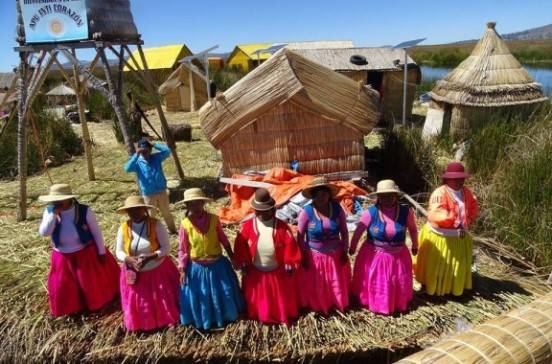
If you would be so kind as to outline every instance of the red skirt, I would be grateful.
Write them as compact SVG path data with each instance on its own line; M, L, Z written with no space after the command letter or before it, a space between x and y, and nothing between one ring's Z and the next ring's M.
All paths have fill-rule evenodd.
M157 267L151 270L138 272L136 283L132 285L127 285L125 273L127 269L124 263L122 265L122 273L120 278L121 300L125 326L128 331L150 331L174 325L179 322L180 317L179 302L179 274L178 270L170 257L164 257L162 263Z
M51 314L56 317L75 314L86 310L93 311L98 310L114 299L119 292L119 267L111 253L106 248L105 260L102 264L99 260L95 243L90 243L82 249L73 253L63 253L53 250L51 254L51 265L48 277L48 292Z
M290 275L281 269L266 272L250 266L247 271L243 276L242 282L242 286L247 307L248 317L265 323L281 323L288 324L290 319L296 318L299 314L298 309L297 286L295 274Z
M298 281L299 279L299 296L301 307L307 307L311 310L319 313L328 314L332 308L336 309L343 312L349 305L349 299L351 275L351 267L348 259L344 262L340 261L344 250L340 249L330 252L325 253L310 249L306 252L309 265L307 269L302 266L299 270Z

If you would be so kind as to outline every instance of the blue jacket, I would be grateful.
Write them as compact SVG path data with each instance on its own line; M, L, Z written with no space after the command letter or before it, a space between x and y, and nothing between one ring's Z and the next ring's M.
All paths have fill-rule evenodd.
M170 156L171 149L165 145L156 143L152 146L160 152L158 153L154 153L150 155L149 161L145 160L142 156L135 153L127 162L124 167L125 172L135 172L137 175L139 187L142 195L149 196L166 190L167 185L165 176L162 167L162 162Z
M86 218L88 209L88 205L80 204L75 199L75 219L74 223L80 240L83 245L88 243L94 240L92 233L90 231L86 222ZM51 236L52 241L57 248L60 245L59 236L61 229L61 223L57 223ZM53 205L48 206L48 211L51 212L53 211Z
M375 205L369 207L368 210L371 216L371 223L367 230L368 237L372 241L374 245L383 245L387 244L394 245L400 245L404 244L406 237L406 229L409 210L408 205L400 204L398 214L395 221L395 236L387 236L385 229L386 229L386 225L384 221L381 220L378 211L378 207Z

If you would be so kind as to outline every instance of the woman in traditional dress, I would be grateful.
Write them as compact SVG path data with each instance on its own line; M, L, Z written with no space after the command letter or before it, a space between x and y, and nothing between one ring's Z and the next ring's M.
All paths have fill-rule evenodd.
M206 202L210 201L199 188L192 188L185 191L183 200L188 210L188 216L182 221L179 232L179 262L181 289L180 294L181 320L182 324L190 324L199 329L207 330L213 327L221 327L226 323L237 320L244 307L244 303L237 277L229 260L222 255L222 246L231 260L234 255L229 242L223 230L218 217L205 211L204 207Z
M56 317L75 314L85 311L96 311L114 299L119 292L118 284L119 268L114 258L106 247L94 213L88 206L78 202L69 185L65 184L53 184L48 195L39 196L39 201L49 203L43 214L43 218L39 230L40 235L51 237L51 244L53 248L51 254L51 263L47 286L51 314Z
M351 268L348 256L348 246L349 240L345 214L339 203L333 200L338 191L338 187L329 183L323 176L314 179L309 187L302 192L305 197L312 199L312 203L306 205L299 214L297 235L299 244L302 250L303 263L299 273L300 301L302 307L307 307L316 312L326 314L333 308L343 311L349 304L349 298L351 275Z
M170 248L169 236L166 228L160 221L149 216L148 210L155 207L145 204L142 196L129 196L125 201L124 205L117 210L118 214L128 214L128 219L118 228L116 257L122 262L122 270L120 278L121 300L124 317L124 325L128 331L152 331L176 324L179 320L178 293L179 279L178 270L169 256Z
M417 255L417 230L414 212L406 205L399 204L398 200L401 192L393 180L383 180L377 183L377 189L374 195L378 197L376 204L369 207L362 215L352 239L349 254L354 254L359 240L366 231L367 237L356 258L353 277L352 292L359 300L361 304L374 313L391 314L397 311L406 311L408 303L413 297L412 261L410 253L405 243L407 229L412 241L412 254Z
M464 166L458 162L451 162L442 177L444 184L436 189L431 195L429 203L428 221L420 232L419 239L420 244L416 267L416 279L425 286L427 294L440 296L448 294L459 296L463 294L464 289L472 289L472 276L471 272L473 243L471 235L467 231L478 215L478 203L471 190L464 186L465 179L470 175L465 172Z
M301 262L301 255L300 250L287 224L275 217L275 202L266 189L261 188L256 190L254 197L250 203L256 213L243 222L235 243L235 260L237 265L244 269L243 275L242 286L247 307L248 318L267 323L279 323L288 324L290 320L298 316L297 284L294 272Z

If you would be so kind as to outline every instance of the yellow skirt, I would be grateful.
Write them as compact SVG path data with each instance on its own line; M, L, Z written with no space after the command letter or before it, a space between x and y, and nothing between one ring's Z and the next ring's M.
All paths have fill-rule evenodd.
M415 276L417 281L425 285L427 294L442 296L442 295L451 294L458 296L462 295L464 289L472 289L472 277L471 268L473 256L472 255L473 241L471 236L467 233L463 238L442 236L432 231L429 224L425 224L419 234L419 248L415 268Z

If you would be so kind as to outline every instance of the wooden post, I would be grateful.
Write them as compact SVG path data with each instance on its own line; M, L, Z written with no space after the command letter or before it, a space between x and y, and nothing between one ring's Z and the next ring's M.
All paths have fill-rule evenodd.
M81 124L83 140L83 144L87 166L87 169L89 181L95 181L95 174L92 157L91 146L91 141L85 113L85 109L83 97L86 90L86 79L83 84L80 81L80 76L77 67L73 65L74 84L77 100L78 109L80 122ZM74 55L76 59L76 52L74 48L72 51L73 57Z
M157 112L159 116L162 127L162 131L169 147L171 148L171 152L175 163L176 168L180 181L184 181L184 173L179 160L176 150L176 145L173 138L168 126L168 123L163 112L161 104L160 99L148 68L146 59L143 51L141 45L137 45L138 50L140 55L144 70L146 74L146 79L149 85L149 91L154 95L155 105Z
M127 126L129 125L128 118L125 112L122 104L122 100L118 97L113 80L112 73L103 48L99 48L98 51L100 54L101 59L104 66L104 70L110 94L110 102L112 105L117 116L118 123L122 133L124 141L127 146L129 155L134 154L135 150L134 144L129 135Z
M18 97L18 127L17 136L18 158L18 170L19 192L19 196L17 216L17 221L22 221L26 220L27 194L26 184L27 180L27 151L25 107L27 102L27 77L28 66L26 58L26 53L21 52L20 56L19 77L17 85Z
M195 112L196 110L196 102L194 85L193 78L193 72L190 64L188 68L189 76L190 99L190 111Z

